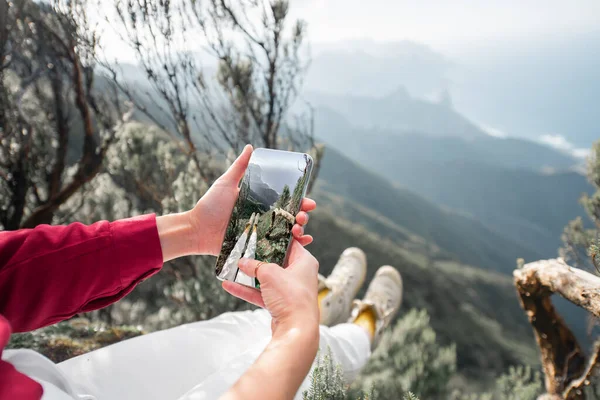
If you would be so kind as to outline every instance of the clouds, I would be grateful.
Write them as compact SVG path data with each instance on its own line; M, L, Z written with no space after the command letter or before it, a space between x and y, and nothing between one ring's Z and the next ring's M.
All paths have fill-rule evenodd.
M492 127L487 125L480 125L484 132L493 137L501 138L505 138L509 136L503 131L497 128Z
M581 148L577 148L563 136L558 134L545 134L540 137L539 141L549 146L562 151L570 154L577 158L583 159L589 155L589 149Z

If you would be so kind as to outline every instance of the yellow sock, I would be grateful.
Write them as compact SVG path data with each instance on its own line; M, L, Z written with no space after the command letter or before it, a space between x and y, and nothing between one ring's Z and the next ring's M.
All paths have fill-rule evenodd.
M374 338L376 326L376 316L373 308L369 306L365 310L361 311L353 323L358 325L367 331L372 339Z
M318 301L319 311L321 311L321 303L325 297L329 294L330 290L326 288L324 289L322 289L318 294Z

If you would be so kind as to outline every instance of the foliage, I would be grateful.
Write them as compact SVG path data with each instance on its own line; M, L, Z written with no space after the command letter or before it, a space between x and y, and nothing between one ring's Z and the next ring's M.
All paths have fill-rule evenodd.
M176 3L153 0L141 3L112 0L113 7L105 7L98 10L131 48L145 76L143 89L126 81L119 66L103 63L124 95L135 103L138 112L182 142L202 175L206 172L196 153L239 151L244 144L251 143L258 147L308 149L314 146L311 112L292 116L290 110L300 90L309 60L304 56L306 31L304 22L291 20L288 0L235 2L215 0L206 1L184 0ZM200 65L210 63L217 64L216 76L208 76ZM199 52L197 48L192 48L199 40L207 44L207 52Z
M426 311L411 310L397 322L395 326L385 334L364 370L358 384L364 389L375 386L381 398L392 399L399 393L410 391L425 398L446 395L448 383L456 369L456 353L454 345L446 346L440 346L436 339L436 334L429 324L429 317Z
M340 366L335 363L330 348L324 356L321 354L317 355L316 363L310 375L311 385L309 389L303 393L303 400L342 400L346 399L346 385L344 381L343 373Z
M277 201L274 205L275 208L286 208L287 205L291 198L290 187L286 184L283 188L280 196Z
M583 194L580 200L592 224L592 228L579 217L569 223L564 229L562 236L563 245L559 251L560 255L564 258L566 262L582 269L600 271L600 259L598 251L598 247L600 244L600 140L594 144L590 155L587 162L587 177L589 182L593 187L595 191L593 194Z
M543 391L543 385L540 372L534 371L529 367L519 366L517 367L510 367L508 372L497 379L491 391L480 394L465 394L455 390L451 397L452 400L536 400Z
M127 326L108 326L104 324L92 323L85 319L74 319L67 322L63 322L31 332L13 334L6 348L28 348L40 352L55 362L59 362L117 342L144 334L143 330L139 327Z
M194 206L208 186L197 172L194 163L179 150L176 144L158 128L135 122L124 124L117 132L114 145L106 154L105 171L101 173L60 208L55 218L54 223L67 223L73 221L90 223L100 220L112 220L152 212L160 214L188 210ZM214 279L213 261L205 257L188 257L168 262L152 281L152 285L141 284L124 300L107 309L91 313L89 318L117 324L141 325L148 330L162 329L189 322L211 318L227 311L250 308L244 302L235 299L223 291L218 280ZM203 163L217 170L224 170L224 160L213 159L205 160L201 158Z
M336 364L329 347L326 354L318 354L315 364L309 377L311 381L311 386L302 393L304 400L344 400L348 399L363 400L382 400L386 398L380 397L376 388L372 387L365 392L356 389L348 390L340 365ZM408 392L403 396L403 400L420 400L413 393ZM398 393L396 394L392 399L397 399Z
M0 162L0 228L13 230L22 227L31 228L41 223L50 223L57 210L98 173L120 123L128 117L128 112L116 102L110 88L104 93L95 93L92 86L95 78L96 32L88 23L84 0L41 2L25 0L14 2L3 2L2 22L0 28Z

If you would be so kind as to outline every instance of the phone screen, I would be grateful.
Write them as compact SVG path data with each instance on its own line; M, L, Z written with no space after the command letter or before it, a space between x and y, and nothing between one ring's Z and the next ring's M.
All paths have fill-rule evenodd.
M261 288L257 279L249 277L238 269L238 260L243 257L285 266L288 251L292 236L291 230L295 223L295 218L300 209L301 203L305 195L313 165L313 159L307 154L267 149L256 149L253 153L241 184L239 196L232 213L225 235L221 251L216 263L216 274L219 279L233 281L252 287Z

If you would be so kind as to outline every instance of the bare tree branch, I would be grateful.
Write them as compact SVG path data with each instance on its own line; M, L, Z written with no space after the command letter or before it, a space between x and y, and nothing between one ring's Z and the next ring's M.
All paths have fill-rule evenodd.
M581 388L587 382L599 359L597 347L592 356L588 359L571 331L557 312L551 301L551 295L555 293L596 315L600 315L600 278L582 270L568 266L562 259L550 259L530 263L514 271L514 281L522 307L525 311L534 330L535 337L541 353L541 360L545 375L545 385L548 396L565 399L584 399L585 395Z

